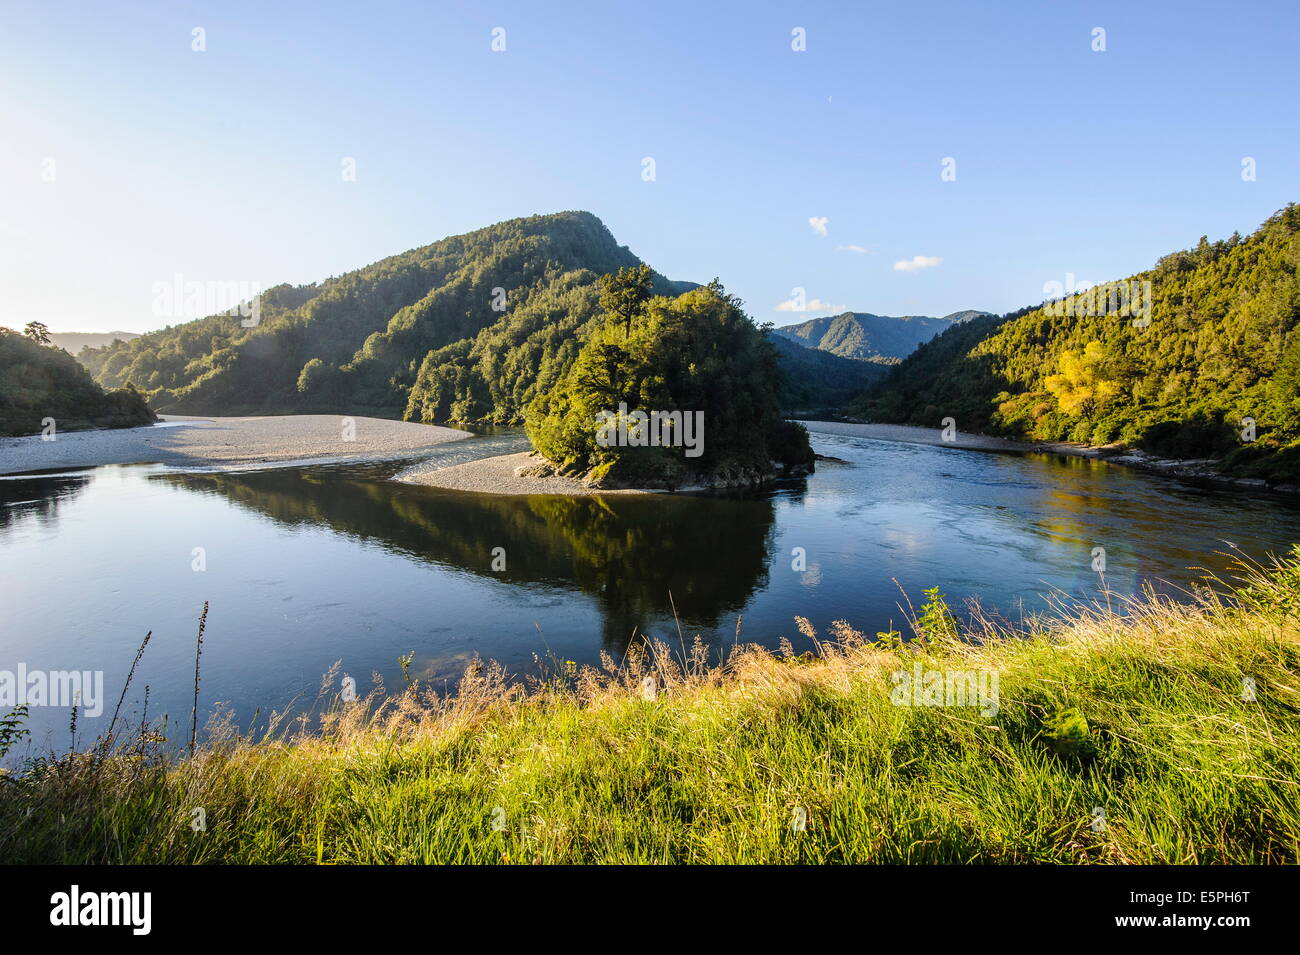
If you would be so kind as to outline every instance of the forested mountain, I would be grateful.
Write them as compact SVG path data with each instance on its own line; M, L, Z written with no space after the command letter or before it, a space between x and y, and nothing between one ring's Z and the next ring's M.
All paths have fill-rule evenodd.
M841 357L884 364L891 364L909 355L920 345L958 323L987 313L973 311L963 311L939 318L924 316L884 316L867 313L847 312L834 316L828 316L774 329L776 334L796 343Z
M1293 204L1275 214L1252 235L1211 242L1204 236L1195 248L1163 256L1152 269L1092 293L998 317L977 318L950 329L891 370L886 379L849 407L849 413L870 420L938 426L942 417L953 416L960 429L1042 440L1069 440L1099 445L1120 441L1168 457L1222 459L1224 469L1236 474L1291 481L1300 477L1300 254L1300 208ZM1149 309L1137 309L1114 289L1139 291L1149 284Z
M237 315L212 316L83 353L81 358L104 386L136 385L160 411L223 414L318 412L366 413L429 422L521 424L523 408L540 392L552 386L577 354L578 338L597 315L598 277L640 263L590 212L569 212L512 220L416 249L318 284L296 287L282 285L262 293L259 325L246 329ZM678 294L696 286L654 275L653 288L657 294ZM822 395L821 403L834 403L835 388Z
M942 320L947 321L953 324L957 324L977 318L989 315L990 313L980 310L961 310L942 317Z
M299 287L279 286L262 294L260 323L244 328L238 315L219 315L179 325L85 356L101 383L112 386L130 382L145 391L160 410L209 414L346 410L399 416L407 405L408 393L426 353L471 338L528 302L553 301L577 285L593 283L599 274L639 262L593 215L577 212L512 220L398 255L316 285ZM675 285L657 276L660 291L676 291Z
M0 435L28 435L42 432L45 419L53 419L56 438L58 432L95 427L132 427L149 423L156 418L140 394L130 389L106 393L77 361L60 348L41 344L8 329L0 328Z
M796 344L787 337L776 334L772 328L767 334L776 350L781 373L780 395L782 408L794 412L828 411L838 409L861 393L866 388L882 379L887 374L888 366L880 363L844 358L829 352Z

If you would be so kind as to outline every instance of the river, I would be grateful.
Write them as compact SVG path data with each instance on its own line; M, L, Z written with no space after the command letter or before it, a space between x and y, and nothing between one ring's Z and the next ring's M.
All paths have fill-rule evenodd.
M1283 552L1300 539L1300 506L1271 496L1200 488L1092 460L1040 454L997 454L813 432L815 450L846 463L822 462L815 475L756 493L721 498L659 495L588 498L480 496L410 485L390 479L411 461L204 472L137 464L0 480L0 671L89 670L104 673L103 714L80 719L78 741L91 741L106 725L138 644L153 632L124 710L136 715L147 683L150 715L170 714L174 740L187 736L193 690L194 640L201 604L210 602L202 659L201 712L227 708L244 727L276 710L311 706L323 675L337 660L364 693L376 673L391 688L403 680L398 657L413 652L410 675L449 687L473 657L500 661L516 674L536 673L540 664L597 663L602 650L619 659L636 634L648 634L676 648L697 633L718 652L738 639L775 647L783 636L807 650L792 617L807 616L821 632L840 618L869 633L905 628L904 593L919 606L922 590L937 585L960 613L971 599L1009 620L1048 609L1051 599L1092 599L1098 595L1097 548L1104 548L1106 586L1125 595L1149 585L1174 595L1209 571L1229 575L1234 547L1254 557ZM68 710L34 707L19 755L69 746ZM445 464L524 448L522 436L500 435L458 442L435 453Z

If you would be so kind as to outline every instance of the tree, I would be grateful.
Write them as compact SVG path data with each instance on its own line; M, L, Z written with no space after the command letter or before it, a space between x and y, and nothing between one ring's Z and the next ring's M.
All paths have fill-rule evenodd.
M1119 390L1118 383L1105 379L1103 370L1106 360L1105 347L1100 340L1089 341L1081 354L1067 350L1060 357L1060 373L1048 376L1044 382L1045 388L1057 397L1060 410L1071 417L1092 413L1116 395Z
M297 389L299 393L306 394L318 388L327 375L328 369L324 362L319 358L311 358L302 368L297 383Z
M624 339L630 337L632 321L643 309L646 302L650 299L654 274L648 265L641 264L634 267L623 267L615 274L602 276L599 304L606 312L619 318L624 326Z
M715 282L674 297L649 297L631 313L609 307L602 325L589 334L565 376L552 388L538 394L529 407L524 425L538 452L568 473L580 474L593 483L645 487L677 487L696 477L731 485L754 483L774 474L773 461L792 474L810 472L814 459L805 429L782 420L778 397L780 379L774 347L721 285ZM637 277L625 274L606 284L607 290L622 288L634 300ZM611 427L629 440L614 438Z
M34 321L29 323L25 326L23 334L30 340L39 345L46 346L51 344L49 333L47 326L40 322Z

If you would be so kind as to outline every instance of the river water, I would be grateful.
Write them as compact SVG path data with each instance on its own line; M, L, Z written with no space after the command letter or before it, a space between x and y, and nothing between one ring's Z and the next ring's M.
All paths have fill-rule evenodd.
M246 727L257 713L312 704L323 675L337 660L364 693L376 672L391 687L402 683L398 657L414 651L411 675L449 686L474 656L501 661L514 673L536 672L537 661L597 663L602 649L618 659L637 633L678 645L697 633L719 650L737 638L775 647L783 636L807 650L792 617L807 616L821 631L840 618L867 632L905 628L904 592L919 606L922 589L938 585L958 611L971 599L1011 620L1047 609L1051 598L1090 599L1099 593L1094 549L1103 548L1109 589L1132 594L1147 584L1174 594L1209 570L1228 575L1233 547L1255 557L1284 552L1300 538L1300 507L1272 496L1204 489L1094 461L1037 454L994 454L813 432L815 450L846 462L820 464L816 474L760 493L722 498L657 495L586 498L480 496L409 485L390 479L411 462L320 465L218 473L135 465L0 480L0 671L102 670L104 713L80 720L79 740L103 731L142 636L154 632L124 709L138 715L144 685L150 688L149 714L169 713L179 739L187 734L193 690L194 638L202 602L210 602L202 661L201 712L224 706ZM68 710L44 705L31 710L32 737L17 755L69 745ZM522 436L476 437L438 450L434 461L450 463L524 448Z

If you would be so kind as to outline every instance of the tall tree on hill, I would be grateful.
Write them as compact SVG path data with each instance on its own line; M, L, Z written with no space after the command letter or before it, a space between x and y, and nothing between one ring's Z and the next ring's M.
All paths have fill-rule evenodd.
M46 346L50 345L51 341L49 334L48 327L40 322L34 321L29 323L25 326L23 334L30 340L39 345Z
M637 266L620 268L616 274L602 276L599 304L608 313L620 319L624 327L624 339L630 338L632 321L643 309L652 294L653 272L648 265L642 264Z

